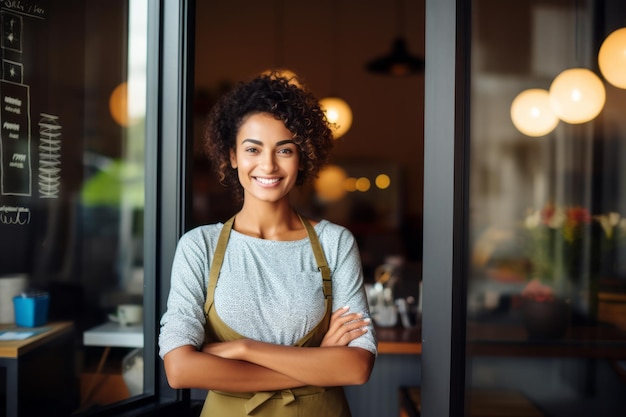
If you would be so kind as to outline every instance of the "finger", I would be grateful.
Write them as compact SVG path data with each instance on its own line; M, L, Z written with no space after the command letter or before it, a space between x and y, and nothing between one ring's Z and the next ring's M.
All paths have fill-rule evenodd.
M359 319L350 321L338 327L332 331L332 334L329 334L329 340L336 340L344 345L348 341L353 339L361 335L365 331L367 331L367 326L370 322L370 318L359 318ZM346 335L352 332L356 332L355 334L351 334L348 338Z
M364 320L364 317L362 313L350 313L352 314L348 314L341 317L337 320L337 324L342 325L346 325L350 323L356 322L360 322Z
M349 307L344 307L337 310L331 317L331 324L336 323L343 324L353 320L359 319L359 318L363 317L363 313L347 313Z
M339 343L343 345L348 345L351 341L356 339L364 334L368 332L368 328L366 326L362 326L355 329L346 332L340 339Z
M368 318L360 318L357 320L351 321L343 325L344 328L346 332L357 330L363 328L367 328L371 320Z

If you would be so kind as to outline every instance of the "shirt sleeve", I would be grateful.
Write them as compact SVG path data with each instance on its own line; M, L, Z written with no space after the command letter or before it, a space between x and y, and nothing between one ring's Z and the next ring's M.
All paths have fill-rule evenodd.
M205 322L204 307L209 266L209 238L201 229L197 228L183 235L177 245L172 265L170 288L167 303L167 309L160 320L159 349L159 354L162 358L173 349L186 345L191 345L199 349L204 341L204 326Z
M361 312L366 317L370 317L369 307L367 301L364 285L364 280L360 254L356 240L351 232L346 228L336 225L331 225L335 227L325 228L324 231L329 232L322 241L322 246L327 248L325 252L331 269L333 286L333 311L344 306L348 306L350 312ZM351 342L349 346L359 347L367 350L377 356L377 340L373 321L369 322L367 332Z

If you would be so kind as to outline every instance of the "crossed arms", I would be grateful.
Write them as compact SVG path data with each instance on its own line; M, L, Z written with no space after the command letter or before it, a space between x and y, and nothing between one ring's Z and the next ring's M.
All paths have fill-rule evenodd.
M291 388L307 385L322 386L358 385L368 381L374 362L374 354L364 349L348 346L349 342L363 335L366 331L367 320L358 313L347 313L347 308L342 308L333 313L328 331L325 336L320 347L298 347L278 345L246 339L204 345L200 351L190 345L182 346L171 351L164 356L164 363L168 382L172 388L194 388L241 392L268 391Z

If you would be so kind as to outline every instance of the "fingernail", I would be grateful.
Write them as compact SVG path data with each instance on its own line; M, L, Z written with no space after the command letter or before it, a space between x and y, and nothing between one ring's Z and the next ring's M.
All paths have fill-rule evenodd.
M362 320L366 323L368 323L372 320L369 318L365 318Z

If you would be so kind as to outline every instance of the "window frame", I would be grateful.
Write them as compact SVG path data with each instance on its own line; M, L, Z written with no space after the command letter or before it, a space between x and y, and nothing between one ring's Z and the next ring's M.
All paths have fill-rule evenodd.
M176 390L169 387L162 362L158 352L159 319L165 311L170 285L170 273L177 242L185 229L187 208L189 203L189 167L191 112L193 80L194 22L195 0L175 1L148 1L148 20L146 114L144 242L144 308L148 313L144 315L144 355L146 366L144 370L144 393L111 405L95 413L87 412L87 416L166 416L174 414L184 415L190 411L190 399L189 390Z
M467 170L469 155L469 85L470 3L462 0L426 0L425 56L424 193L423 265L422 376L422 400L421 409L423 417L464 416L465 378L466 269L467 247L468 179Z

